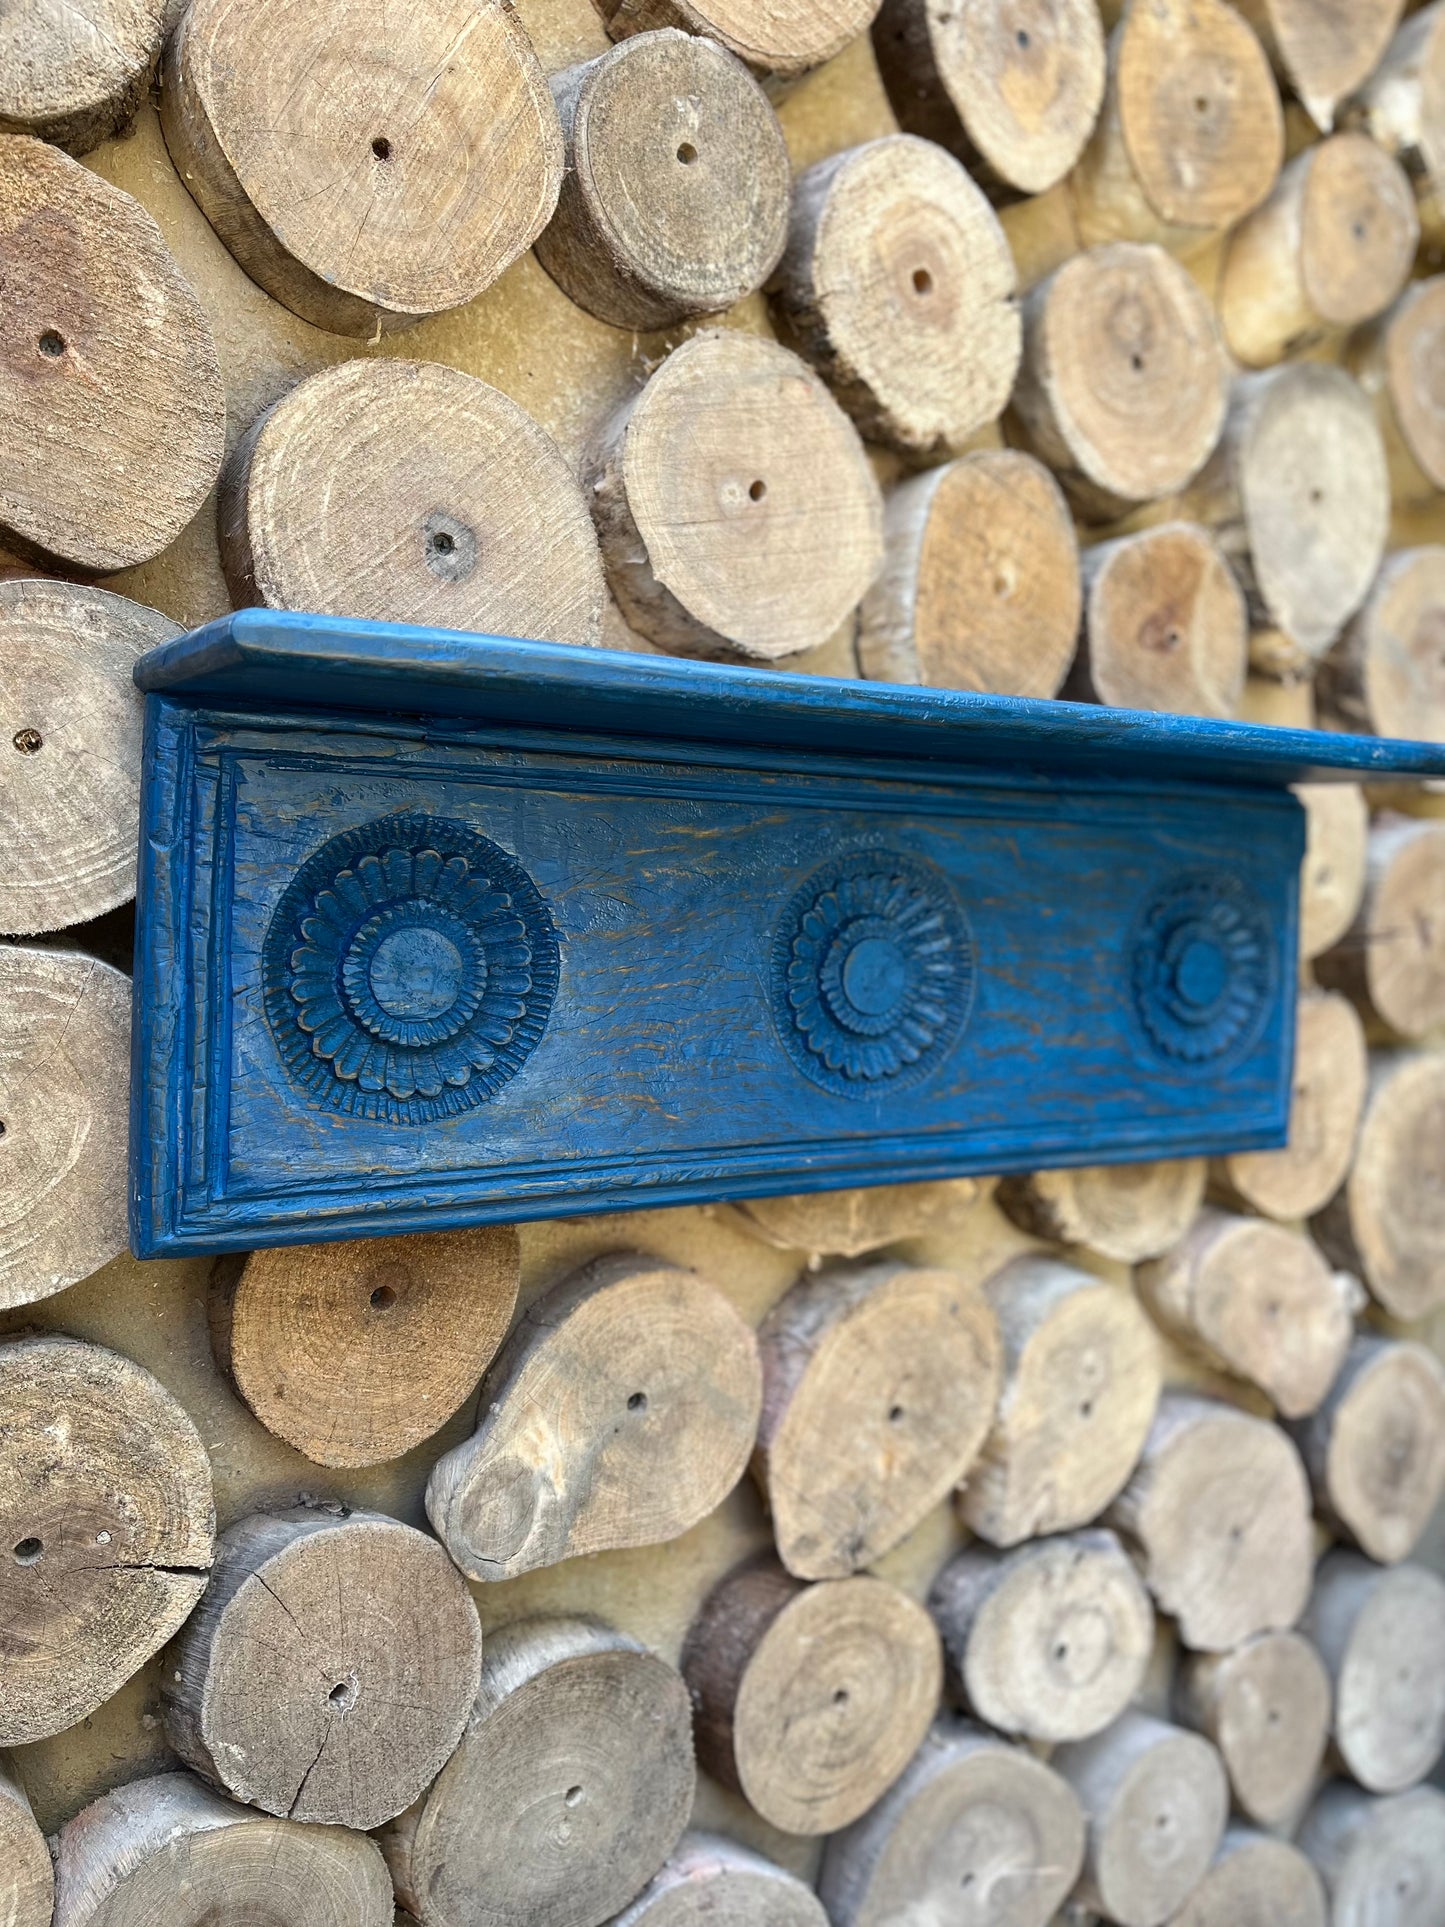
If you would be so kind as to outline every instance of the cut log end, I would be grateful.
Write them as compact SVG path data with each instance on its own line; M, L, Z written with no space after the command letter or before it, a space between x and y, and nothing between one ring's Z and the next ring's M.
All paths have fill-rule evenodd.
M35 5L8 11L0 30L0 130L37 137L77 155L86 153L124 128L142 102L168 26L169 9L163 0L91 0L82 15Z
M1230 1828L1199 1886L1171 1922L1171 1927L1328 1927L1328 1908L1322 1880L1308 1859L1290 1843L1242 1828Z
M1085 552L1084 569L1088 591L1079 667L1082 693L1106 705L1226 718L1236 715L1243 690L1248 658L1248 621L1243 593L1221 550L1206 529L1175 522Z
M1321 131L1330 132L1337 108L1367 82L1389 45L1403 10L1404 0L1354 0L1344 9L1314 0L1244 0L1242 11L1259 29L1276 65Z
M391 1819L420 1795L458 1744L476 1693L481 1660L481 1630L467 1586L434 1540L392 1519L339 1506L248 1517L223 1535L211 1584L185 1628L163 1681L168 1735L176 1752L206 1778L250 1805L282 1817L365 1831ZM266 1676L257 1675L256 1651L269 1655Z
M320 328L365 337L465 303L486 289L541 233L556 205L563 167L563 143L555 106L534 50L511 8L500 1L423 0L398 21L385 21L363 0L319 0L296 16L282 42L275 41L265 0L193 0L168 48L161 110L165 136L178 171L221 238L249 275L278 300Z
M877 0L837 0L824 10L808 0L601 0L600 10L614 39L667 27L707 36L721 44L778 92L833 57L866 31L877 8Z
M836 1832L871 1807L903 1770L924 1737L937 1705L943 1671L938 1635L926 1612L906 1595L877 1578L861 1576L804 1586L771 1560L739 1568L716 1587L689 1633L681 1664L697 1710L696 1733L700 1765L742 1794L762 1817L787 1832L809 1835Z
M1376 1927L1383 1898L1400 1927L1426 1927L1445 1916L1445 1792L1424 1786L1390 1798L1376 1798L1342 1781L1332 1781L1320 1793L1301 1830L1300 1843L1325 1878L1334 1927Z
M1004 1211L1025 1230L1052 1242L1082 1246L1124 1263L1136 1263L1165 1252L1184 1235L1205 1195L1206 1167L1202 1159L1186 1159L1057 1170L1004 1180L997 1196Z
M1382 1568L1351 1551L1334 1550L1320 1563L1305 1625L1329 1668L1334 1690L1332 1741L1350 1776L1376 1794L1401 1792L1430 1774L1445 1749L1445 1580L1423 1567L1404 1565Z
M720 1836L690 1831L635 1902L616 1916L610 1927L828 1927L827 1917L813 1891L800 1880L764 1858Z
M1365 883L1369 814L1362 790L1353 784L1301 784L1294 793L1306 809L1307 846L1301 873L1300 931L1300 958L1310 960L1333 947L1350 927L1362 897Z
M1175 1685L1176 1712L1187 1724L1204 1733L1220 1751L1238 1809L1261 1826L1289 1826L1303 1809L1325 1754L1331 1718L1331 1679L1314 1647L1296 1631L1258 1633L1228 1653L1190 1656Z
M502 1227L252 1252L234 1280L220 1267L212 1292L219 1351L237 1387L260 1421L316 1463L335 1466L367 1465L398 1457L440 1428L471 1392L506 1335L518 1289L519 1259L516 1231Z
M1387 818L1374 826L1368 846L1367 883L1361 911L1337 951L1318 960L1319 979L1347 991L1377 1028L1399 1039L1418 1040L1445 1026L1445 823Z
M777 1248L853 1258L903 1239L956 1229L968 1219L984 1194L980 1180L964 1178L902 1185L890 1185L751 1200L736 1207L738 1217L750 1234Z

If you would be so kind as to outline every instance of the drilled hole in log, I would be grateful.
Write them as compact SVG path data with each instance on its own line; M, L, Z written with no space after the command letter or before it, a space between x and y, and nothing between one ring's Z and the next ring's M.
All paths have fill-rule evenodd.
M38 1563L43 1555L43 1542L37 1537L26 1537L15 1545L13 1555L17 1564L24 1566L32 1566Z
M66 347L65 339L57 330L47 329L38 336L38 346L41 353L48 358L59 358L65 353Z
M31 755L37 753L43 746L43 738L39 731L31 727L24 727L16 732L12 739L13 746L17 752L23 755Z
M832 1703L838 1707L845 1706L849 1700L849 1693L847 1689L840 1687L832 1693Z
M677 148L677 160L684 165L692 165L698 159L698 151L691 143L685 142Z
M1027 50L1031 44L1031 37L1026 29L1021 28L1016 31L1016 43L1021 50ZM965 1885L973 1877L969 1875L965 1879Z
M454 538L447 532L443 530L435 532L430 539L430 545L434 553L445 555L453 553L455 548Z
M569 1787L564 1796L564 1802L569 1808L574 1807L580 1802L583 1796L583 1789L580 1784Z
M919 295L925 295L932 291L933 280L929 271L920 267L914 271L912 277L912 283L915 290Z
M384 162L390 159L392 150L390 140L383 136L376 136L371 143L371 150L377 159Z
M900 1405L895 1405L890 1408L888 1415L890 1423L896 1424L902 1421L905 1415L904 1408Z
M397 1293L393 1287L383 1284L374 1289L370 1294L370 1304L376 1311L385 1312L393 1308L397 1299Z
M628 1410L634 1412L646 1411L648 1401L645 1392L639 1391L630 1395L627 1402Z
M329 1705L339 1712L349 1711L355 1704L357 1696L357 1687L355 1681L345 1680L334 1685L328 1695Z
M766 483L761 479L755 479L748 488L749 498L756 503L763 500L767 492Z

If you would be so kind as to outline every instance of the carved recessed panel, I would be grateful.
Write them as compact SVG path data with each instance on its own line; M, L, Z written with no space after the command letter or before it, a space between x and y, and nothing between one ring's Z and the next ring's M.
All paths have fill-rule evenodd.
M265 1010L283 1061L314 1101L344 1114L412 1125L464 1112L494 1096L519 1070L542 1034L556 993L559 971L557 936L547 906L522 866L497 844L456 823L423 814L390 815L330 839L302 866L277 905L266 938L263 968Z
M795 1064L811 1081L840 1096L869 1097L904 1088L935 1071L955 1046L969 1013L974 983L974 950L964 913L948 880L935 866L881 848L854 852L822 865L793 896L778 926L773 963L775 1013L780 1036Z
M1275 999L1275 940L1267 913L1253 893L1238 879L1223 872L1193 871L1179 874L1154 892L1141 918L1132 950L1132 984L1140 1020L1153 1046L1165 1057L1210 1067L1253 1043Z

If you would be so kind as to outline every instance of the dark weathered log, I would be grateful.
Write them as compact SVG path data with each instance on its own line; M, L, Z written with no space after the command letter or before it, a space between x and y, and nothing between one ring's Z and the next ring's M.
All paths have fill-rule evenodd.
M1282 1151L1231 1153L1211 1166L1212 1189L1222 1200L1283 1220L1297 1221L1322 1209L1344 1182L1352 1157L1366 1092L1368 1056L1363 1029L1351 1005L1339 995L1303 992L1298 1001L1288 1147Z
M1360 1276L1378 1302L1391 1314L1406 1321L1423 1318L1445 1299L1445 1107L1445 1053L1386 1053L1373 1057L1368 1095L1354 1160L1345 1188L1312 1223L1317 1239L1332 1260Z
M1381 315L1408 281L1419 240L1420 225L1411 184L1396 160L1364 134L1350 131L1305 149L1285 169L1269 200L1234 231L1227 246L1216 299L1230 351L1247 366L1266 367Z
M459 1745L427 1793L380 1834L402 1907L428 1927L595 1927L635 1898L677 1845L692 1804L695 1779L687 1692L677 1672L631 1637L587 1618L522 1621L488 1636L479 1691Z
M1105 41L1095 0L993 0L953 10L939 0L886 0L872 29L873 51L894 112L905 130L945 146L993 189L1039 195L1060 182L1076 162L1093 129L1104 96Z
M1333 1927L1377 1927L1383 1917L1393 1927L1432 1927L1445 1916L1445 1793L1425 1786L1390 1798L1376 1798L1342 1781L1333 1781L1324 1788L1307 1816L1298 1839L1323 1876L1329 1894Z
M1337 948L1316 961L1319 980L1346 992L1375 1029L1401 1039L1417 1040L1445 1025L1445 823L1406 819L1392 814L1376 820L1369 839L1366 889L1359 913Z
M768 1558L736 1568L711 1593L688 1634L681 1665L694 1699L698 1761L715 1778L742 1794L762 1817L787 1832L810 1835L835 1832L866 1812L897 1778L921 1742L936 1709L943 1675L939 1637L925 1610L899 1590L869 1575L805 1585Z
M1081 599L1078 543L1065 499L1044 465L1018 450L982 449L903 481L885 499L885 564L861 606L857 651L865 675L883 680L1038 697L1057 695L1074 654Z
M1207 1168L1201 1158L1054 1170L1005 1179L998 1188L998 1201L1009 1217L1032 1235L1057 1243L1082 1246L1126 1264L1163 1254L1184 1235L1203 1200Z
M1079 254L1030 292L1024 303L1024 358L1013 400L1013 418L1030 446L1055 471L1080 513L1091 520L1109 520L1130 505L1171 495L1187 486L1213 453L1225 421L1230 381L1229 361L1208 301L1186 270L1158 246L1120 242Z
M1363 1333L1355 1339L1342 1370L1321 1408L1299 1429L1298 1438L1312 1481L1317 1505L1330 1524L1378 1563L1395 1563L1412 1553L1445 1490L1445 1365L1425 1346Z
M34 1336L0 1344L0 1619L8 1652L0 1701L0 1745L24 1744L59 1732L92 1714L178 1630L204 1592L213 1552L214 1513L210 1465L197 1430L179 1403L145 1370L112 1351L59 1336Z
M124 128L145 98L172 12L166 0L89 0L83 10L40 0L23 0L21 5L7 8L0 24L0 131L36 136L78 155L86 153Z
M202 505L220 470L226 408L211 326L150 215L132 197L58 150L39 141L0 135L0 249L5 261L5 328L0 343L0 532L8 546L61 559L89 572L117 571L148 560L171 542Z
M121 972L79 953L0 945L0 1265L0 1310L46 1298L96 1271L125 1248L131 982Z
M1383 1569L1354 1552L1336 1549L1325 1556L1317 1573L1305 1623L1329 1670L1334 1690L1332 1733L1335 1748L1351 1777L1374 1793L1401 1792L1429 1774L1445 1749L1445 1580L1422 1567L1407 1564Z
M237 602L591 645L599 643L605 590L595 533L572 469L548 434L512 399L466 373L437 363L354 359L312 376L295 387L254 424L227 464L221 500L221 546L228 581Z
M1105 1728L1121 1713L1140 1686L1153 1649L1154 1617L1149 1597L1113 1533L1093 1530L1030 1542L1004 1554L977 1543L955 1557L936 1578L928 1603L943 1640L949 1689L981 1720L1000 1731L1047 1742L1083 1739Z
M790 1573L805 1579L838 1578L872 1564L899 1543L965 1477L993 1423L1000 1383L1000 1341L994 1315L981 1293L953 1271L874 1262L807 1273L785 1294L758 1332L764 1392L754 1469L769 1506L779 1556Z
M1057 1774L1022 1748L1006 1744L976 1725L944 1716L937 1721L904 1772L872 1810L827 1842L818 1887L833 1927L893 1927L897 1922L988 1922L990 1927L1045 1927L1073 1884L1084 1858L1084 1821L1076 1798Z
M167 47L161 104L164 133L178 172L227 247L251 277L294 312L331 331L368 338L465 303L483 291L535 240L555 209L563 169L563 145L556 109L535 53L512 8L501 0L421 0L393 18L360 0L310 0L278 39L267 0L192 0Z
M177 1644L162 1680L168 1736L177 1753L217 1786L263 1811L298 1820L370 1829L392 1818L417 1798L457 1747L478 1687L482 1640L476 1610L464 1582L433 1539L390 1518L335 1505L247 1517L221 1536L210 1585Z
M803 172L796 185L786 251L771 285L782 336L819 370L866 438L925 459L947 452L1002 414L1018 369L1021 343L1014 262L1005 236L985 197L958 162L933 143L898 134L847 149Z
M1297 1452L1280 1429L1221 1402L1170 1392L1163 1398L1138 1469L1106 1517L1138 1547L1144 1578L1161 1609L1177 1617L1181 1641L1194 1650L1226 1652L1256 1632L1293 1626L1307 1602L1313 1567L1313 1541L1308 1480Z
M664 1865L635 1901L615 1916L609 1927L829 1927L818 1897L801 1880L758 1855L721 1836L688 1831Z
M516 1300L520 1268L517 1235L509 1226L284 1248L251 1253L240 1266L219 1265L212 1279L211 1327L217 1358L260 1421L317 1463L334 1466L368 1465L398 1457L439 1429L472 1391L506 1335Z
M1141 1268L1137 1280L1146 1303L1168 1333L1211 1365L1244 1378L1262 1389L1283 1417L1298 1418L1317 1409L1338 1374L1350 1342L1357 1285L1332 1273L1320 1251L1307 1237L1266 1220L1207 1209L1170 1254Z
M1222 1838L1228 1810L1228 1785L1217 1751L1201 1737L1132 1710L1100 1735L1058 1748L1051 1762L1077 1794L1088 1824L1086 1860L1078 1897L1121 1927L1155 1927L1173 1915L1201 1880Z
M994 1545L1010 1546L1030 1537L1088 1524L1116 1496L1134 1467L1154 1416L1160 1389L1160 1353L1154 1331L1129 1291L1049 1258L1028 1256L1012 1260L990 1279L985 1289L999 1322L1004 1344L1004 1381L996 1424L958 1502L961 1516L971 1529Z
M627 622L661 649L682 655L774 660L826 642L855 607L877 572L882 556L882 501L857 432L816 375L784 347L743 333L707 330L674 349L639 394L606 425L591 460L589 490L610 584Z
M654 1544L674 1538L712 1511L740 1479L755 1440L763 1385L755 1337L723 1295L694 1273L637 1255L599 1260L538 1298L517 1323L482 1385L480 1423L474 1436L439 1460L427 1484L427 1512L455 1561L473 1578L497 1580L603 1548Z
M258 1813L223 1798L186 1774L175 1773L125 1784L82 1809L62 1829L57 1840L55 1927L135 1927L164 1921L167 1927L210 1927L223 1921L281 1927L391 1927L395 1907L385 1864L374 1843L344 1828L303 1825Z
M1177 1677L1174 1697L1176 1717L1207 1736L1218 1749L1228 1774L1236 1807L1251 1819L1268 1828L1292 1825L1309 1795L1325 1753L1331 1718L1330 1678L1316 1649L1297 1631L1275 1631L1255 1635L1227 1653L1191 1655Z
M1071 179L1076 213L1085 246L1118 239L1160 240L1177 250L1194 250L1259 206L1271 191L1283 160L1284 130L1279 97L1266 55L1245 20L1224 0L1149 0L1128 7L1109 40L1109 83L1098 127Z
M558 210L536 243L537 259L575 303L617 327L655 330L693 314L722 311L761 286L776 266L787 238L791 175L783 132L766 96L746 67L712 39L667 29L624 40L604 55L550 77L568 151Z

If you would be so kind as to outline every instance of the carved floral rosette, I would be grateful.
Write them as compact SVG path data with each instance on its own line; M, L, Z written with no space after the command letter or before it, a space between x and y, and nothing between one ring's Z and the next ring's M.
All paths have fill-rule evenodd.
M879 1097L914 1084L934 1071L954 1048L968 1016L974 985L973 945L962 909L945 874L928 862L880 848L849 853L817 868L791 899L778 926L773 963L775 1016L780 1037L797 1068L813 1082L841 1097Z
M292 880L273 913L263 954L264 1006L283 1061L314 1102L345 1114L397 1124L414 1124L463 1113L494 1096L519 1070L543 1033L560 977L557 936L547 907L531 879L510 854L460 823L418 814L398 814L344 832L318 849Z
M1274 949L1268 915L1250 890L1237 879L1221 872L1191 871L1177 875L1152 894L1137 925L1132 946L1132 985L1136 1008L1145 1032L1158 1053L1188 1065L1217 1064L1220 1059L1242 1053L1257 1037L1275 996Z

